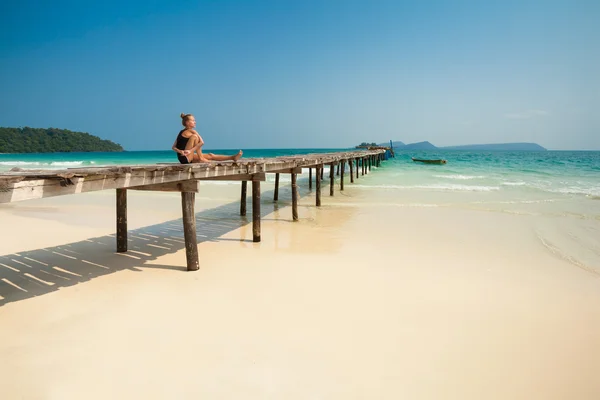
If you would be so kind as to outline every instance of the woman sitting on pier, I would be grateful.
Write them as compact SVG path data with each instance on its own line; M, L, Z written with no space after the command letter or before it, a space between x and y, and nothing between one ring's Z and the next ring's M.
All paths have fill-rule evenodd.
M243 152L240 150L237 154L232 156L218 155L210 153L203 154L201 149L204 143L204 141L195 129L196 124L195 117L191 114L187 114L181 113L182 125L186 128L180 131L172 147L173 150L178 153L178 158L181 164L217 161L222 161L231 160L236 161L242 156Z

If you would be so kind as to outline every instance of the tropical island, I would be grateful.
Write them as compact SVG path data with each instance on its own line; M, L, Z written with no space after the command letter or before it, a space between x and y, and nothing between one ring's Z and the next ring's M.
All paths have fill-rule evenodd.
M124 151L122 146L109 140L105 140L91 134L82 132L76 132L64 129L52 128L36 128L26 127L20 128L0 127L0 153L38 153L61 152L120 152Z
M485 151L547 151L547 149L536 143L507 143L485 144L477 144L453 146L438 147L427 141L406 144L400 141L391 141L392 148L396 150L467 150L472 151L476 150ZM379 146L390 147L390 142L377 144L364 142L354 147L359 148L370 148Z

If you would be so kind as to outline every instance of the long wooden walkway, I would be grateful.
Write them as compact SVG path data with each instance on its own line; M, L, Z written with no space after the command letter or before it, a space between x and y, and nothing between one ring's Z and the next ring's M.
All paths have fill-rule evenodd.
M127 252L127 190L141 190L181 192L184 234L186 251L187 270L199 270L194 206L199 180L241 181L240 215L246 215L247 181L252 183L253 242L260 242L261 235L260 222L260 182L266 180L266 174L275 173L274 201L278 200L279 177L282 173L291 175L292 195L292 220L298 221L298 201L297 176L304 168L309 170L309 187L312 188L312 172L315 171L316 207L321 205L321 183L324 177L324 169L329 166L330 195L334 194L336 167L339 178L340 190L344 190L344 177L347 164L349 168L350 182L369 172L372 166L379 166L389 155L384 149L362 151L323 153L260 159L242 159L236 162L230 161L181 165L177 163L76 168L60 170L22 170L15 168L8 172L0 172L0 204L64 195L68 195L101 190L116 189L117 252Z

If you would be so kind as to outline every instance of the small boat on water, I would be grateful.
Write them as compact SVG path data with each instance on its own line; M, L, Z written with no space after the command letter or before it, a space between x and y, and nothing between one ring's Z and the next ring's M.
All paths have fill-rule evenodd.
M411 159L415 162L419 162L429 164L446 164L447 162L447 160L441 159L421 159L413 158Z

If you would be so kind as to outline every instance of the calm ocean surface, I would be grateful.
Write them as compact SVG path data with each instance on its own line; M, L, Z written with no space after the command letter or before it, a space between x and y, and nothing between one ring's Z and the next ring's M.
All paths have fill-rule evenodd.
M600 151L580 151L514 152L454 151L449 150L432 152L416 151L397 151L396 157L383 164L383 171L358 182L363 186L372 186L390 190L402 190L458 192L524 192L534 196L541 193L583 196L594 199L600 198ZM59 169L77 167L128 164L145 164L171 162L177 162L173 151L134 151L118 153L66 153L0 154L0 171L7 171L13 168L33 169L44 168ZM349 149L256 149L244 151L244 158L268 157L323 152L340 151ZM412 162L410 157L433 158L443 158L449 160L447 165L424 165ZM235 150L210 150L215 153L234 154Z

